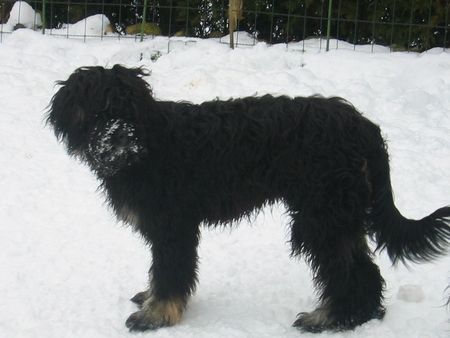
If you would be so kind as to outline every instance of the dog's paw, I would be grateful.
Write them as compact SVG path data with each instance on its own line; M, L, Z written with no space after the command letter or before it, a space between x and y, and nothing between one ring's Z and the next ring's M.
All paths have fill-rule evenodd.
M354 315L342 316L342 311L333 313L327 305L320 307L311 312L305 312L299 313L296 320L293 324L293 326L298 328L303 331L315 333L326 331L338 331L351 330L360 325L372 319L381 319L384 317L385 311L382 305L373 311L368 312L362 311ZM337 315L338 312L341 315Z
M138 305L140 307L142 307L145 301L151 298L151 291L149 290L145 290L147 291L140 292L133 296L130 300L134 303Z
M131 314L126 321L125 326L131 331L139 331L154 330L164 326L166 326L162 320L158 320L144 311L140 310Z
M137 331L154 330L161 327L172 326L180 322L185 305L184 301L176 299L175 300L157 301L149 298L143 302L141 310L131 314L126 321L126 326L131 331ZM145 291L136 295L139 300L147 293Z
M316 333L321 332L325 330L337 330L336 324L332 317L331 318L330 311L325 307L321 307L311 312L305 312L299 313L296 320L293 324L293 326L298 328L303 331Z

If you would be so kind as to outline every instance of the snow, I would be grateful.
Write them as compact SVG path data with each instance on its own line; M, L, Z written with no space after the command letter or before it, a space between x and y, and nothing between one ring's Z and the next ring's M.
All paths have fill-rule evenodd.
M60 28L51 30L51 34L59 35L63 35L86 36L100 36L105 34L111 30L110 25L110 21L106 16L101 14L90 16L77 22L73 24L65 24Z
M10 12L10 16L8 20L4 26L2 25L3 31L12 31L17 24L20 24L27 28L35 29L36 28L42 26L41 15L32 8L27 2L23 1L16 1L13 6Z
M243 46L253 46L257 42L256 37L244 31L235 31L233 34L234 44L242 47ZM230 39L230 34L228 34L219 39L221 42L225 43L229 43Z
M386 318L382 321L372 321L350 332L311 334L302 334L290 326L298 312L313 310L316 303L309 267L301 260L289 258L288 219L281 204L265 209L250 226L246 220L230 229L203 229L200 250L200 283L180 325L144 334L129 334L124 324L126 317L137 309L128 299L146 288L150 255L142 240L114 218L97 189L98 181L86 166L67 156L49 128L45 126L45 109L56 90L55 81L65 79L78 66L123 64L129 66L145 66L152 71L149 81L157 98L168 100L189 100L197 103L210 99L270 94L341 96L349 100L368 117L380 125L389 143L393 186L398 207L406 216L420 218L449 203L450 173L450 53L436 49L423 54L389 53L385 47L373 46L354 47L343 42L332 41L330 53L319 51L320 40L309 40L295 44L269 46L263 43L233 50L216 39L204 40L159 37L139 43L122 39L88 39L86 43L75 39L62 39L23 29L4 36L0 49L0 189L2 196L0 207L0 294L0 337L84 337L263 337L416 337L443 338L449 335L449 312L444 305L448 294L445 290L450 278L448 256L429 264L393 267L384 252L375 256L386 282ZM150 58L158 53L162 56L154 62Z
M424 293L420 285L402 285L401 287L400 285L397 295L397 299L407 302L412 302L419 303L423 301L425 297Z
M81 20L73 24L63 24L61 27L52 29L45 29L46 34L60 35L67 36L67 35L83 37L96 37L108 34L112 36L118 36L118 33L112 33L111 24L107 16L100 14L96 14ZM16 1L11 9L8 21L4 24L0 24L0 31L3 33L14 31L17 24L22 24L25 28L36 29L42 27L42 23L41 14L33 9L31 5L24 1Z

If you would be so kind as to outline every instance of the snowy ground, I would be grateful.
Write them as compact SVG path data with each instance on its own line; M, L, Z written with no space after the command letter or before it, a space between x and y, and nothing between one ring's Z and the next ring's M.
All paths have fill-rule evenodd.
M436 49L424 54L390 53L378 46L373 54L368 47L355 51L341 42L339 51L318 52L317 41L308 41L306 53L301 53L302 44L268 46L264 44L233 50L215 40L172 40L167 54L167 38L158 38L139 43L127 40L89 40L85 42L46 36L27 30L20 30L4 37L0 49L0 190L3 196L0 206L0 337L156 337L416 337L425 338L448 337L450 312L445 308L446 286L450 278L449 256L434 263L393 268L383 252L377 259L387 283L386 297L387 315L383 321L371 321L352 332L313 334L302 334L290 326L298 312L314 309L315 301L310 272L304 261L289 259L288 222L281 206L275 206L259 215L252 226L241 224L233 230L203 230L200 252L200 284L180 326L142 334L129 334L123 322L136 308L128 299L146 287L146 274L150 261L148 250L139 237L115 221L96 189L98 183L86 167L69 158L44 123L45 108L56 89L55 80L64 79L78 66L124 64L128 66L145 66L153 71L149 79L157 98L199 102L217 97L224 98L268 93L293 95L339 95L351 101L370 118L381 126L389 142L392 166L392 177L397 206L408 217L421 217L450 202L450 54ZM163 54L155 63L149 59L158 50Z

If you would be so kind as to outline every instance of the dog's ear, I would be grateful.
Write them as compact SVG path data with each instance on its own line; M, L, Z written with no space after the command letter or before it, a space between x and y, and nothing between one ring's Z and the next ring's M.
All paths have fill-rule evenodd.
M142 103L139 101L149 100L153 101L152 94L153 96L152 90L148 82L144 81L144 77L148 76L152 73L147 69L142 67L136 68L129 68L116 64L111 69L106 71L111 72L114 81L114 85L119 92L120 93L127 92L127 101L132 101L134 105ZM115 98L122 95L114 95L114 99Z
M115 75L122 78L136 78L136 77L140 78L151 75L151 71L143 67L131 68L126 67L119 64L116 64L110 69L117 74Z

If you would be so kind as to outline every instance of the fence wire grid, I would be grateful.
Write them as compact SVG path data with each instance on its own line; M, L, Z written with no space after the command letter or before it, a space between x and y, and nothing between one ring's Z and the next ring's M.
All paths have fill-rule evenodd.
M326 42L326 49L340 47L339 41L349 42L355 48L359 45L373 45L388 46L392 52L397 50L422 52L435 47L446 49L450 48L449 26L450 0L276 0L241 0L242 8L237 17L237 30L247 32L253 39L240 44L238 35L237 46L262 41L272 44L281 43L303 42L311 38L318 38ZM0 43L5 35L24 28L38 30L45 34L70 38L87 38L114 39L131 38L140 41L157 36L175 37L220 38L225 44L229 33L228 0L116 0L74 1L50 0L22 1L0 0ZM88 21L91 17L102 14L100 28L97 20L97 29L93 30ZM334 45L329 45L331 39Z

